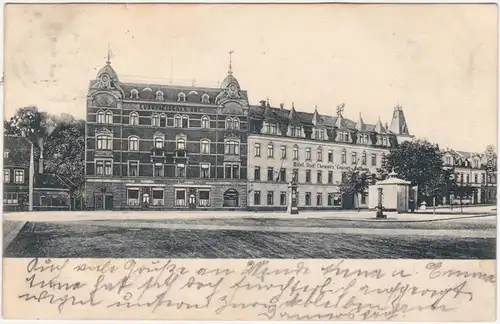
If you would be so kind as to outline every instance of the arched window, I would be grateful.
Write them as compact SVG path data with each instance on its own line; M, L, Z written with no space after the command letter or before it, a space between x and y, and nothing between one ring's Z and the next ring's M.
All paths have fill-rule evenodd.
M232 118L228 117L225 120L225 128L228 129L232 129Z
M225 154L232 155L239 155L239 142L235 140L228 140L226 141L225 142Z
M205 93L206 94L203 94L201 99L202 101L202 103L207 104L209 103L209 99L210 99L209 95Z
M162 149L163 148L164 140L162 137L158 136L157 136L155 137L154 138L154 147L158 149Z
M201 120L201 127L205 129L211 128L210 127L210 118L207 116L203 116Z
M234 119L233 117L233 129L238 129L236 130L240 129L240 121L239 119L235 117Z
M200 153L203 154L210 154L210 141L207 139L202 139L200 142Z
M132 125L139 125L139 116L137 112L132 112L131 114L130 112L129 119L129 124Z
M293 158L294 160L298 160L299 158L299 152L298 145L294 145L293 150Z
M139 149L139 138L136 136L130 136L129 138L129 142L128 147L129 151L138 151Z
M160 125L160 118L158 114L154 114L152 117L152 126L155 127L159 127Z
M176 101L181 102L185 102L186 100L186 94L182 92L178 94L178 100Z
M97 135L96 138L96 149L99 150L112 150L112 136L110 135Z
M189 117L187 115L183 115L182 118L182 128L189 128Z
M158 90L156 93L156 100L162 100L164 99L164 95L162 91Z
M137 99L139 98L138 93L139 95L138 90L134 89L133 89L130 91L131 99Z
M181 128L182 126L182 117L179 115L175 115L174 118L174 127Z
M111 111L107 111L105 114L105 120L106 124L112 124L113 122L113 113Z
M98 123L102 124L105 123L105 113L102 111L98 111L97 116L97 123Z
M183 138L179 138L178 140L177 138L177 144L176 142L177 150L185 150L186 148L186 142Z

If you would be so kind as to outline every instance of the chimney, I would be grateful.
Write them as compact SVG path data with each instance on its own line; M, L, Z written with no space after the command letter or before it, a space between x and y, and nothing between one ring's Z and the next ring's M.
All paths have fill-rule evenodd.
M37 140L40 151L40 155L38 163L38 172L39 174L43 174L44 170L44 138L42 137L38 137Z
M284 103L280 103L280 109L283 110L284 108Z
M261 107L265 107L266 105L266 100L262 100L260 101Z

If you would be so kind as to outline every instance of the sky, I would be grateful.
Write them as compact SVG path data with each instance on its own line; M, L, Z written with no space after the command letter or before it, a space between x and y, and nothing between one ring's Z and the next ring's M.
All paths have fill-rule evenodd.
M228 69L229 51L233 50L233 71L243 89L247 89L252 105L268 97L273 107L283 103L288 109L294 101L296 109L312 112L316 104L320 113L334 115L337 104L345 103L344 117L356 120L361 112L365 123L390 122L394 105L399 104L403 107L410 132L414 135L453 149L483 152L487 144L497 145L498 40L497 11L494 4L256 4L8 4L5 10L5 90L4 115L9 118L17 108L32 105L54 114L69 113L79 118L85 118L86 95L89 83L105 63L109 47L112 64L121 81L141 81L188 84L215 86L225 77Z

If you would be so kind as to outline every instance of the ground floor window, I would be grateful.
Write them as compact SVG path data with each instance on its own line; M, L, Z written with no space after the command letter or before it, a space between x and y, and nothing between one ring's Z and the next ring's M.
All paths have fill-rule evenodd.
M281 192L280 195L280 205L286 205L286 197L287 193L285 192Z
M19 193L12 193L4 192L3 195L3 204L6 205L16 205L19 203L18 194Z
M153 205L156 206L163 206L164 204L164 189L162 188L154 188L152 192L153 200Z
M318 206L322 206L322 193L317 193L317 198L316 205Z
M362 194L361 192L361 204L366 204L367 193L363 192Z
M48 196L43 195L45 196L40 196L40 206L47 207L56 207L67 206L67 202L65 198L58 195L46 195Z
M235 189L228 189L223 195L223 207L238 207L239 205L239 194L237 190Z
M274 204L274 192L270 191L267 194L267 205L271 206L272 205Z
M328 206L341 206L341 199L340 194L336 193L328 193L328 200L327 202Z
M139 204L139 189L128 189L127 192L127 204L130 206L138 206Z
M310 192L306 192L305 195L305 204L306 206L310 206L311 204L311 194Z
M199 206L202 207L209 207L210 205L210 191L208 190L200 190L199 193Z
M185 207L186 205L186 191L184 190L176 190L175 195L175 206L180 207Z
M261 192L259 191L254 191L254 205L260 205L260 200Z
M335 194L334 195L334 206L341 206L341 195L337 193Z

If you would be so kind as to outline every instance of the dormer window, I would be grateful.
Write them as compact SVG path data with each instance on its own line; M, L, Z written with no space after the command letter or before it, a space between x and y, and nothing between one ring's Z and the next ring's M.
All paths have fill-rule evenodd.
M186 94L182 92L178 94L178 100L176 101L181 102L185 102L186 100Z
M201 102L205 104L209 104L210 102L210 100L209 102L210 98L208 94L203 94L201 100Z
M315 139L324 140L325 138L325 133L324 129L320 128L316 128L315 131Z
M156 93L156 100L164 100L164 95L162 91L158 90Z
M480 167L479 160L475 160L475 168L479 168Z
M139 94L138 90L134 89L133 88L130 92L130 95L131 99L139 99Z
M267 134L270 133L270 126L268 122L264 122L263 125L263 133Z

